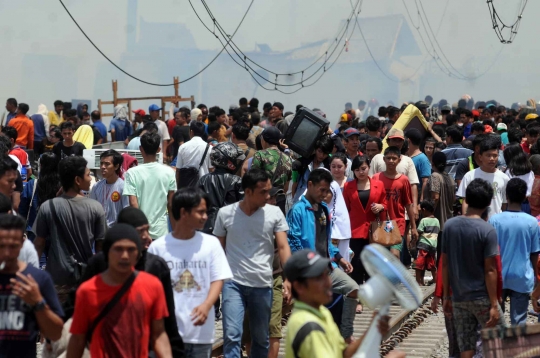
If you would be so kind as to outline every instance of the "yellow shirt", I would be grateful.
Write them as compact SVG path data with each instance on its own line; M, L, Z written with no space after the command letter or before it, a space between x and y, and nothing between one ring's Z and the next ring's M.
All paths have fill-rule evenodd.
M339 329L335 323L329 310L322 305L317 309L297 300L294 305L293 311L288 321L287 326L285 353L285 358L339 358L343 357L343 351L346 349L347 345L341 335Z
M51 112L50 110L48 114L50 125L60 126L59 125L63 122L63 118L57 114L53 109ZM48 133L47 134L48 136Z

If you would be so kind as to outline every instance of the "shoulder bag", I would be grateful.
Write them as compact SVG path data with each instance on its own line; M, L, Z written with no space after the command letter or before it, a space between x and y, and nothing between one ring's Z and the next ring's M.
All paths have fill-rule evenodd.
M194 167L187 167L178 169L180 178L179 179L178 188L191 187L196 187L199 179L199 172L203 164L210 146L211 145L207 144L206 148L199 164L198 168Z
M120 289L114 296L106 305L96 318L91 324L86 334L86 338L87 344L90 344L94 330L102 319L109 313L131 287L138 274L136 269L124 283Z
M395 220L381 220L379 214L377 213L376 220L370 223L369 236L369 243L376 243L387 247L401 243L402 239L400 231L398 226Z

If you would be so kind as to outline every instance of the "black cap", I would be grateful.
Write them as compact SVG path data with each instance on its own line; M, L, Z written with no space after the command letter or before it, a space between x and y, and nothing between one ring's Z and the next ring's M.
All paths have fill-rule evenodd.
M264 129L262 133L262 137L267 143L272 144L279 144L279 140L283 139L282 138L282 133L276 127L270 126Z
M290 281L295 281L301 278L312 278L320 276L329 266L330 260L323 257L311 250L306 249L293 253L285 265L284 270L285 277Z
M420 102L416 102L415 105L418 109L425 109L429 107L429 105L424 101L418 101Z

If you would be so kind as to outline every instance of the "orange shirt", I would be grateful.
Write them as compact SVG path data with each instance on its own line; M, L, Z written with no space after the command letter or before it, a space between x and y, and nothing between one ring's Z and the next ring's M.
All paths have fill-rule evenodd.
M92 358L116 357L134 357L147 358L152 321L162 319L168 316L168 313L163 286L157 278L145 272L139 272L131 287L111 310L98 324L93 333L90 345L90 351ZM77 291L75 308L70 333L75 334L86 334L91 324L96 318L104 307L114 296L122 286L110 286L105 283L100 274L81 284Z
M34 143L34 122L25 115L18 114L15 118L11 119L8 125L15 128L17 130L18 136L15 144L28 148L26 149L33 149Z

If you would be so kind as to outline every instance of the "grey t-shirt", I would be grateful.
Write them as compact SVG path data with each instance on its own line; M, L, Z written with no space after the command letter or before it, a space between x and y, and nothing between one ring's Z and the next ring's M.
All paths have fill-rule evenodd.
M496 256L499 252L497 236L496 231L492 225L481 219L474 219L460 216L447 220L443 232L442 253L446 253L448 260L448 268L450 285L452 290L453 301L457 302L470 301L489 297L485 281L484 259Z
M214 235L226 238L226 255L233 274L232 281L250 287L272 287L273 282L272 273L272 263L274 255L274 232L286 232L289 228L285 218L278 206L265 205L250 216L246 215L240 208L238 202L219 209L217 216L213 233Z
M36 236L45 238L50 244L46 269L51 275L55 284L60 285L73 284L73 271L69 269L71 262L69 258L72 254L78 262L87 263L92 256L95 241L104 240L106 224L105 213L100 203L95 200L84 197L72 197L63 196L49 200L41 205L36 220ZM50 200L54 203L56 213L63 229L58 230L55 219L52 214Z

